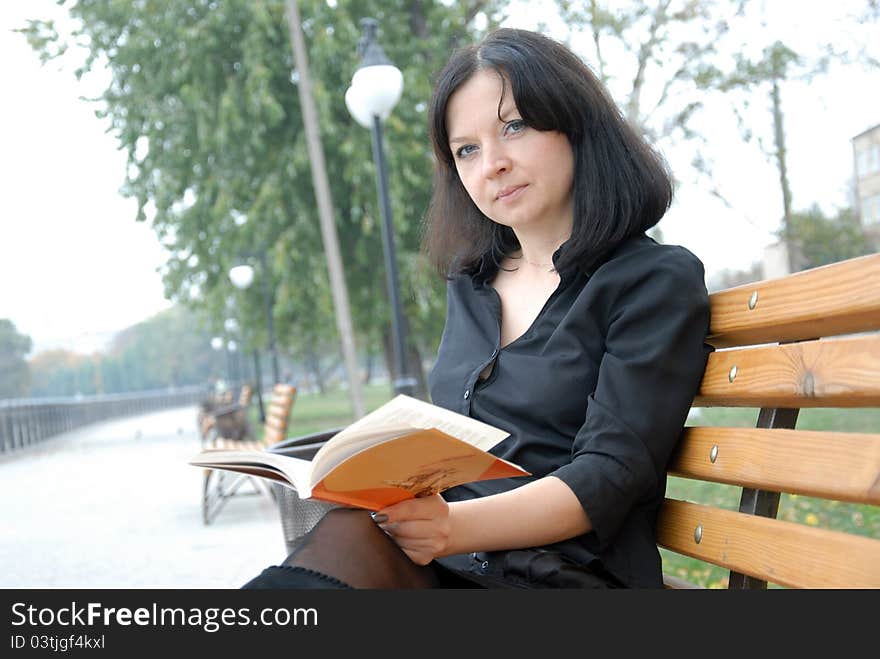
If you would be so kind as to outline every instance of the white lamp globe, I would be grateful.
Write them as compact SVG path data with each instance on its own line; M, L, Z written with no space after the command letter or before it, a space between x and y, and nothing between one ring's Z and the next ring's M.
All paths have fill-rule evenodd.
M218 350L222 349L224 345L224 340L220 337L213 337L211 340L211 346L214 350Z
M390 63L360 67L353 75L351 86L357 90L357 96L365 111L371 116L376 115L383 119L387 118L393 108L401 98L403 87L403 76L401 71Z
M371 128L373 123L373 119L367 108L365 100L360 93L361 89L350 85L345 94L345 101L347 108L352 116L358 124L365 128Z
M249 287L253 281L254 277L254 270L252 266L245 264L232 267L229 272L230 279L235 286L240 289L243 290Z

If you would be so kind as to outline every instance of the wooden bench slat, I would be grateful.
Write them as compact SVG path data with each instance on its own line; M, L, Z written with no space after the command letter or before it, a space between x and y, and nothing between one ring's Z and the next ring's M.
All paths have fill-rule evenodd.
M282 433L286 432L288 425L287 420L281 417L267 417L264 425L264 429L270 429Z
M671 475L774 491L852 502L880 505L880 434L851 433L753 428L687 427L667 470ZM712 447L717 447L715 461L711 460Z
M253 451L261 451L265 447L262 443L256 440L240 440L218 437L205 448L220 450Z
M658 544L666 549L737 571L779 585L798 588L880 588L880 540L858 536L681 501L667 499L662 508L658 522ZM695 529L700 526L702 530L700 543L695 542Z
M880 254L872 254L774 279L749 284L714 293L710 296L711 320L709 343L719 347L802 340L836 335L857 333L880 329ZM753 309L749 309L749 302L756 291L758 299Z
M717 351L710 355L699 392L693 403L696 407L724 406L805 408L810 407L875 407L880 405L880 334L779 345ZM730 379L735 366L735 378Z
M264 444L269 445L276 443L285 439L285 431L280 430L272 428L266 428L264 432Z
M267 418L279 418L286 419L290 412L292 405L279 402L273 400L266 411Z
M273 386L272 395L273 398L282 399L295 396L296 391L296 387L292 385L284 384L277 384Z

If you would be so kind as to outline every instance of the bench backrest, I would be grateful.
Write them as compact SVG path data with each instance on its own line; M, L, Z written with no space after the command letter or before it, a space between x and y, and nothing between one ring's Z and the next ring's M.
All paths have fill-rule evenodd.
M295 401L297 390L295 386L279 383L274 386L269 406L265 414L264 430L262 442L267 446L281 441L286 438L291 409Z
M694 407L733 407L760 408L755 428L687 427L669 467L669 476L741 486L738 511L695 502L667 499L658 520L658 543L661 548L729 569L728 588L766 588L768 582L785 587L826 588L880 588L880 546L875 515L880 502L880 434L843 432L834 428L808 431L795 429L800 408L879 408L880 398L880 253L711 294L710 342L717 348L710 356ZM776 519L782 494L866 505L868 512L863 534ZM665 577L667 587L690 587L672 574Z
M250 404L253 396L253 387L249 384L243 384L239 392L238 404L243 407L247 408Z

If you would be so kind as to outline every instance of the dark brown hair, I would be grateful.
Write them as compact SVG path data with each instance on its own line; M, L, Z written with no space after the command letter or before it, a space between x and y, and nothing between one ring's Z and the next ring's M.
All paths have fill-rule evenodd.
M460 181L449 144L446 123L447 106L451 95L477 71L495 69L502 77L505 93L508 85L523 122L536 130L561 132L567 136L574 153L573 211L574 215L572 234L563 246L556 264L559 272L576 264L589 271L622 241L657 225L672 201L672 183L664 161L635 129L629 125L600 81L582 61L564 45L538 33L504 27L487 35L482 41L456 51L436 78L429 113L429 130L435 156L433 195L423 229L423 248L436 268L446 276L473 271L485 256L498 263L520 247L512 230L489 219L476 207Z

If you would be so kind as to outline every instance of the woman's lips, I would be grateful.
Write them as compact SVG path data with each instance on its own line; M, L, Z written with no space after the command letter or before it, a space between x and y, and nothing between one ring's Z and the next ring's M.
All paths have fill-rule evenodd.
M520 196L527 186L527 184L525 185L517 186L505 189L500 192L496 198L497 201L506 202L514 200Z

